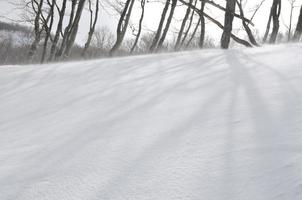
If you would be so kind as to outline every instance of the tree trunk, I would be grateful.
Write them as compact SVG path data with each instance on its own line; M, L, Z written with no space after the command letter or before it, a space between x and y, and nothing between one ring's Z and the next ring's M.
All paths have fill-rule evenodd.
M296 28L293 38L293 41L299 41L301 37L302 31L302 7L301 5L300 12Z
M215 7L216 8L221 10L225 12L227 11L227 8L225 8L222 6L216 3L212 0L199 0L202 2L206 3ZM252 25L253 27L254 25L250 19L244 18L243 20ZM241 16L240 15L235 13L235 12L236 11L232 12L233 16L238 18L241 19Z
M252 45L250 43L245 40L239 38L235 35L231 33L231 38L238 43L243 45L247 47L252 47ZM223 30L224 30L224 26L218 21L214 19L214 18L207 14L208 13L203 12L203 16L209 20L210 21L217 25L217 26ZM189 4L183 0L178 0L185 5L188 5L189 6L197 12L199 13L200 11L200 9L199 9L194 6ZM203 1L205 0L201 0Z
M269 42L271 43L275 43L276 41L279 29L279 19L281 11L281 0L274 0L274 3L273 8L274 6L272 18L273 20L273 28Z
M89 31L87 40L85 44L84 49L82 53L82 56L85 57L87 53L88 48L89 50L90 45L95 29L98 18L99 10L99 0L96 0L95 12L94 19L93 18L93 13L91 0L89 0L89 8L91 16L90 17L90 31Z
M110 51L110 55L112 56L117 51L121 44L123 40L127 29L131 14L134 3L135 0L127 0L123 11L121 14L121 17L120 17L117 29L117 37L116 41L114 45Z
M166 23L166 25L161 37L158 43L157 50L161 49L162 47L167 34L172 20L174 13L177 3L177 0L172 0L172 3L170 13Z
M45 31L45 37L44 41L42 54L40 63L44 63L47 51L47 47L49 39L51 39L51 32L54 20L54 9L56 2L56 0L52 0L52 2L49 1L51 0L47 0L48 4L50 7L50 9L47 18L44 23ZM50 23L48 27L48 22L50 19Z
M67 0L63 0L61 9L59 11L58 9L59 15L59 20L58 22L56 31L53 43L52 44L50 52L50 57L49 55L48 61L52 61L54 58L55 53L57 48L57 44L59 40L60 36L60 34L62 31L64 17L66 9Z
M267 40L268 34L269 36L271 22L273 21L273 28L269 41L269 43L275 43L278 34L279 28L279 18L281 10L281 0L273 0L273 3L270 12L269 19L267 25L266 31L263 40L263 42L266 42Z
M69 57L71 52L71 49L73 46L78 32L79 24L82 14L85 4L86 0L79 0L77 11L75 16L73 24L70 31L70 37L66 44L66 47L64 55L65 58Z
M186 47L187 49L190 45L195 36L201 22L201 18L200 17L194 29L192 34L189 39L186 45Z
M183 32L187 22L188 18L190 14L191 10L190 6L187 6L187 9L181 25L178 35L175 46L175 48L174 46L175 50L179 50L180 46L180 43L182 38ZM189 0L189 2L187 3L192 4L193 0Z
M201 29L199 41L199 48L203 48L204 47L205 31L205 23L204 12L205 4L207 4L203 1L202 3L201 1L200 17L200 23L201 27L200 27Z
M243 20L242 19L242 24L245 29L246 32L248 36L251 43L256 46L259 46L252 32L247 23ZM242 0L239 1L237 0L237 4L239 8L241 17L244 18L244 12L242 6Z
M66 44L69 39L70 34L70 30L71 30L74 19L76 7L76 4L77 0L72 0L71 10L71 14L70 15L68 24L64 31L64 32L61 44L59 49L55 54L55 58L57 59L61 58L66 47Z
M263 43L264 43L268 40L267 39L270 29L271 22L272 18L272 14L271 13L272 13L272 9L271 9L269 17L266 29L263 39Z
M152 53L156 47L157 47L158 41L160 38L162 30L165 20L167 12L169 8L170 2L170 0L166 0L166 3L162 13L161 16L160 22L157 29L156 33L154 37L151 45L149 49Z
M181 42L181 46L183 46L185 42L186 38L187 39L189 31L190 31L193 21L195 13L195 11L194 9L191 13L190 19L189 20L189 24L186 31L185 30L183 38ZM195 0L194 5L196 8L197 1L198 0Z
M135 49L139 40L142 29L142 23L144 18L145 8L145 1L147 0L141 0L141 14L139 22L139 26L135 41L134 42L134 43L130 51L132 54Z
M36 3L37 4L37 10L35 14L34 25L35 38L31 45L30 49L28 53L28 60L31 61L36 52L38 44L40 43L41 38L41 34L42 30L40 30L40 18L42 11L43 4L43 0L40 0L39 3L37 3L38 2L32 0L31 2L32 4L33 10L35 10L34 5L35 7L34 3Z
M230 40L231 36L233 22L235 9L236 5L236 0L227 0L226 5L226 9L224 23L224 28L223 33L221 39L221 48L226 49L230 48L229 47Z
M290 18L290 19L288 31L288 43L291 39L292 25L292 21L294 6L294 1L291 2Z

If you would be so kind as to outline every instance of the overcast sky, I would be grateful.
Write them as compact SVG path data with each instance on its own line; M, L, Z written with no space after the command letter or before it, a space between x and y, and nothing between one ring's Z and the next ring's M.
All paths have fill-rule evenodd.
M146 13L144 23L144 31L156 30L160 17L163 6L164 5L160 3L156 3L157 0L149 0L146 6ZM265 30L267 20L269 13L272 0L266 0L265 2L254 19L255 27L262 35ZM14 6L9 3L9 1L16 2L20 0L0 0L0 15L5 16L1 20L7 20L7 18L18 20L23 10L17 10ZM100 19L98 23L98 27L108 26L111 31L114 32L116 27L116 23L118 19L118 15L109 9L105 12L102 8L100 11ZM288 1L290 0L282 0L282 9L280 23L282 32L286 30L285 23L288 24L289 20L290 7ZM79 31L79 35L77 39L78 43L82 43L85 39L87 34L87 29L84 27L87 27L89 23L88 13L86 10L84 16L81 22L81 28ZM245 6L246 17L248 18L252 15L254 6L258 4L263 0L248 0ZM207 34L215 38L219 38L221 34L221 30L214 25L208 22L207 27ZM185 9L178 7L177 8L174 22L171 28L171 31L175 30L179 27L179 23L176 22L183 17ZM220 20L219 21L223 22L223 13L219 10L214 9L211 5L208 5L206 11L208 13ZM138 22L140 13L140 7L139 3L136 3L134 12L131 19L131 23L135 25ZM296 0L296 7L294 11L293 20L294 27L298 17L299 11L299 7L302 2L302 0ZM240 20L235 20L235 26L236 30L240 28L241 24ZM221 5L225 5L225 0L214 0ZM243 34L243 32L239 32L236 34ZM127 35L130 37L131 33Z

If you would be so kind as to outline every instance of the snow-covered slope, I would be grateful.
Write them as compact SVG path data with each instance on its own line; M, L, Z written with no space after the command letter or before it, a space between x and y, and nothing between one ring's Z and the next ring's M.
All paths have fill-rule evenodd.
M143 200L148 199L179 200L302 200L302 46L293 44L252 49L195 51L190 52L154 55L37 66L4 66L0 68L0 200Z

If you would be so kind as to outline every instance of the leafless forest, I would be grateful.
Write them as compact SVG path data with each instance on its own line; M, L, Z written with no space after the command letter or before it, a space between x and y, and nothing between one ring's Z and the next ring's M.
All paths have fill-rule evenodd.
M108 1L100 0L24 0L21 4L16 6L20 9L24 9L24 20L31 25L26 27L5 23L0 24L0 30L9 30L9 33L18 31L22 33L20 37L27 40L20 45L15 45L13 37L9 36L1 40L0 47L0 64L33 63L42 63L78 59L85 59L101 57L151 53L190 49L214 47L211 38L206 36L208 24L213 24L222 30L219 46L224 49L229 49L231 42L248 47L258 47L265 43L273 44L281 40L289 42L294 41L299 41L302 33L302 7L297 0L263 0L252 8L244 6L248 0L226 0L224 5L211 0L158 0L162 6L159 11L153 14L160 14L160 19L157 23L157 29L150 32L144 31L145 12L153 1L145 0L112 0ZM264 36L255 32L253 19L265 1L270 1L271 6L267 13L265 20L267 24ZM105 27L96 29L97 24L103 24L99 12L104 12L109 8L114 9L119 18L114 35ZM86 41L84 45L78 45L76 41L83 17L84 11L90 14L85 19L89 25L86 36ZM281 14L282 4L289 4L291 8L290 15L290 22L286 24L287 32L280 32ZM239 20L242 24L242 29L246 32L245 37L237 35L233 30L233 20ZM212 14L207 12L206 7L218 9L224 16L223 22L216 19ZM175 14L182 11L183 15L181 21L177 23L177 31L171 28ZM294 9L301 10L298 19L293 19L292 13ZM139 10L140 18L133 17L134 8ZM246 16L247 9L253 15ZM172 39L167 36L173 35ZM133 25L133 21L138 22ZM127 34L132 36L127 38Z

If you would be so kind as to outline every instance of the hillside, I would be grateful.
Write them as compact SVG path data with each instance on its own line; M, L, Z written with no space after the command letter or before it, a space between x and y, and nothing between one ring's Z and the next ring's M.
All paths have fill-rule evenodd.
M298 200L302 199L302 70L302 44L290 44L251 49L219 50L208 50L97 60L91 61L25 66L0 66L0 200L123 200L127 199L140 200L154 199L169 200L274 200L283 199Z

